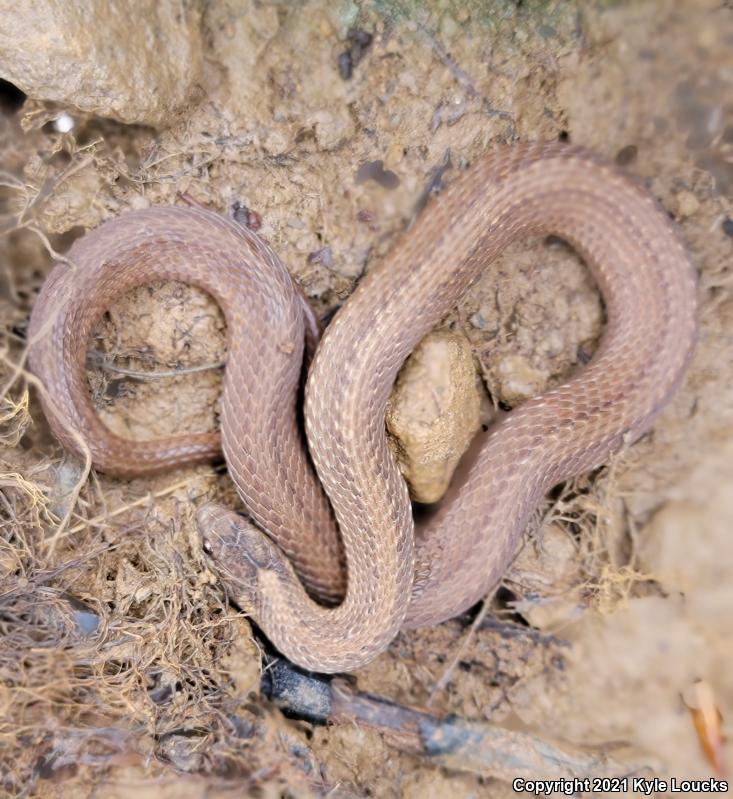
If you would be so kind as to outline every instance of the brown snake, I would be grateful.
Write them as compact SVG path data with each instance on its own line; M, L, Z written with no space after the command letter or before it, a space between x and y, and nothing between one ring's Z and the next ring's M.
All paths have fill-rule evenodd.
M207 504L197 514L207 548L240 605L251 614L278 649L298 665L331 673L359 667L384 650L400 628L436 624L475 604L500 579L540 498L552 485L597 466L646 431L679 384L692 351L696 327L696 282L691 264L669 218L641 185L593 153L559 143L502 147L455 180L400 240L383 263L369 272L326 330L310 366L305 395L306 448L297 416L305 338L314 343L313 318L278 257L256 234L214 213L195 208L163 207L133 212L105 223L74 244L67 264L57 264L41 291L29 325L31 367L49 390L44 410L60 443L77 453L82 436L98 469L124 477L145 474L215 456L220 446L217 434L190 434L150 442L117 438L100 421L91 403L85 376L86 351L93 329L110 304L131 288L158 279L178 280L205 288L221 305L228 325L228 356L221 406L221 443L231 476L252 519L267 535L233 511ZM414 530L408 491L388 448L384 423L386 403L399 368L415 346L456 303L481 270L514 239L536 233L554 233L571 243L591 268L605 301L608 326L593 360L563 385L521 405L493 428L455 497L438 508L424 527Z

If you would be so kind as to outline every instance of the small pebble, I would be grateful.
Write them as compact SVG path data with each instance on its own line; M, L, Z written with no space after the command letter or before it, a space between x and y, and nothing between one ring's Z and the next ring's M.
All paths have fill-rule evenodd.
M91 635L96 632L100 622L99 616L91 611L75 610L73 616L80 634L87 636Z
M680 219L684 219L693 215L699 209L699 202L696 196L691 191L681 191L676 196L677 210L677 214Z
M546 388L547 376L533 367L526 358L520 355L505 355L496 365L494 370L498 383L498 399L512 408L530 398L539 395Z
M308 263L315 264L320 264L327 268L331 268L333 265L333 256L331 246L325 246L317 250L310 253L307 258Z
M353 61L350 52L346 51L341 53L338 57L338 68L340 77L344 80L350 80L353 74Z
M538 34L544 39L551 39L557 37L557 31L553 26L543 24L539 26L538 30Z
M71 131L75 125L75 120L69 114L63 113L54 120L54 126L57 131L61 133L66 133Z
M239 201L235 201L232 206L232 214L234 221L254 231L260 230L262 226L262 218L259 213L250 209L244 204Z

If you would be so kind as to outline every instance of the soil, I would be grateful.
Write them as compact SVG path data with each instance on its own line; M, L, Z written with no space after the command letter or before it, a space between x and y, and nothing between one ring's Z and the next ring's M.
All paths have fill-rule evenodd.
M601 151L641 177L678 223L699 274L700 338L686 381L650 433L605 468L557 489L539 510L524 547L500 589L482 608L437 628L400 634L386 654L354 675L358 689L404 705L613 753L623 745L656 776L721 777L733 753L722 739L733 715L733 537L733 280L733 9L720 0L674 2L408 1L267 3L227 0L207 5L203 21L207 44L201 103L167 130L128 126L28 98L21 107L6 84L0 119L0 337L2 341L0 428L0 677L0 790L11 796L187 796L499 797L516 795L491 765L444 768L380 730L359 723L315 724L287 718L259 691L265 641L224 595L203 554L193 518L194 501L213 496L240 506L224 469L206 466L125 482L85 471L54 442L22 366L27 315L55 256L86 230L129 209L179 201L182 193L224 214L245 207L326 322L365 272L377 264L426 201L430 187L501 142L561 138ZM142 437L215 428L225 343L223 315L205 293L180 284L151 284L117 302L99 326L90 347L89 387L104 422L123 436ZM442 326L467 336L493 404L508 407L559 382L592 353L603 330L602 300L581 260L559 241L526 240L493 264ZM74 122L66 133L54 121L63 110Z

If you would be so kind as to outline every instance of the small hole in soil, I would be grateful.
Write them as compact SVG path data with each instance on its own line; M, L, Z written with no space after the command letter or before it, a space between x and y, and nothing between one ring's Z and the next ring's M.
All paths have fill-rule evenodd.
M616 154L616 163L622 166L628 166L636 160L638 154L638 150L637 146L632 144L624 147Z
M503 611L501 618L505 621L524 627L529 627L528 621L513 609L512 605L518 598L514 592L502 585L497 591L495 597L495 605Z
M16 113L23 105L27 97L23 91L10 82L0 78L0 111L8 115Z
M356 173L355 180L356 184L361 184L370 180L375 182L384 188L391 190L397 188L400 183L399 177L392 171L384 168L383 160L373 161L362 163Z

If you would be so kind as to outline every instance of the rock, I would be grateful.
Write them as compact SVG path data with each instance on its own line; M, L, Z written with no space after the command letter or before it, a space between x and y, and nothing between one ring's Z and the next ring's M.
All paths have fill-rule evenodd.
M480 427L481 396L470 346L464 336L447 331L437 331L425 337L404 365L391 396L386 419L396 457L414 500L425 503L437 502L447 489L456 466Z
M120 0L111 4L102 0L79 0L70 4L59 0L33 0L27 3L0 0L0 74L35 99L53 101L104 117L109 117L125 122L167 127L189 107L196 95L203 63L203 47L198 6L181 0L162 0L156 3L147 3L140 0Z
M506 355L498 363L495 368L495 373L499 383L496 387L499 400L513 407L530 398L539 395L545 388L547 384L547 375L532 367L528 360L523 355Z
M57 518L64 519L71 509L70 505L77 502L76 489L84 471L83 463L75 458L66 458L53 471L53 477L48 489L49 509Z
M680 219L685 219L696 213L699 208L699 202L696 196L691 191L680 191L676 196L677 214Z

